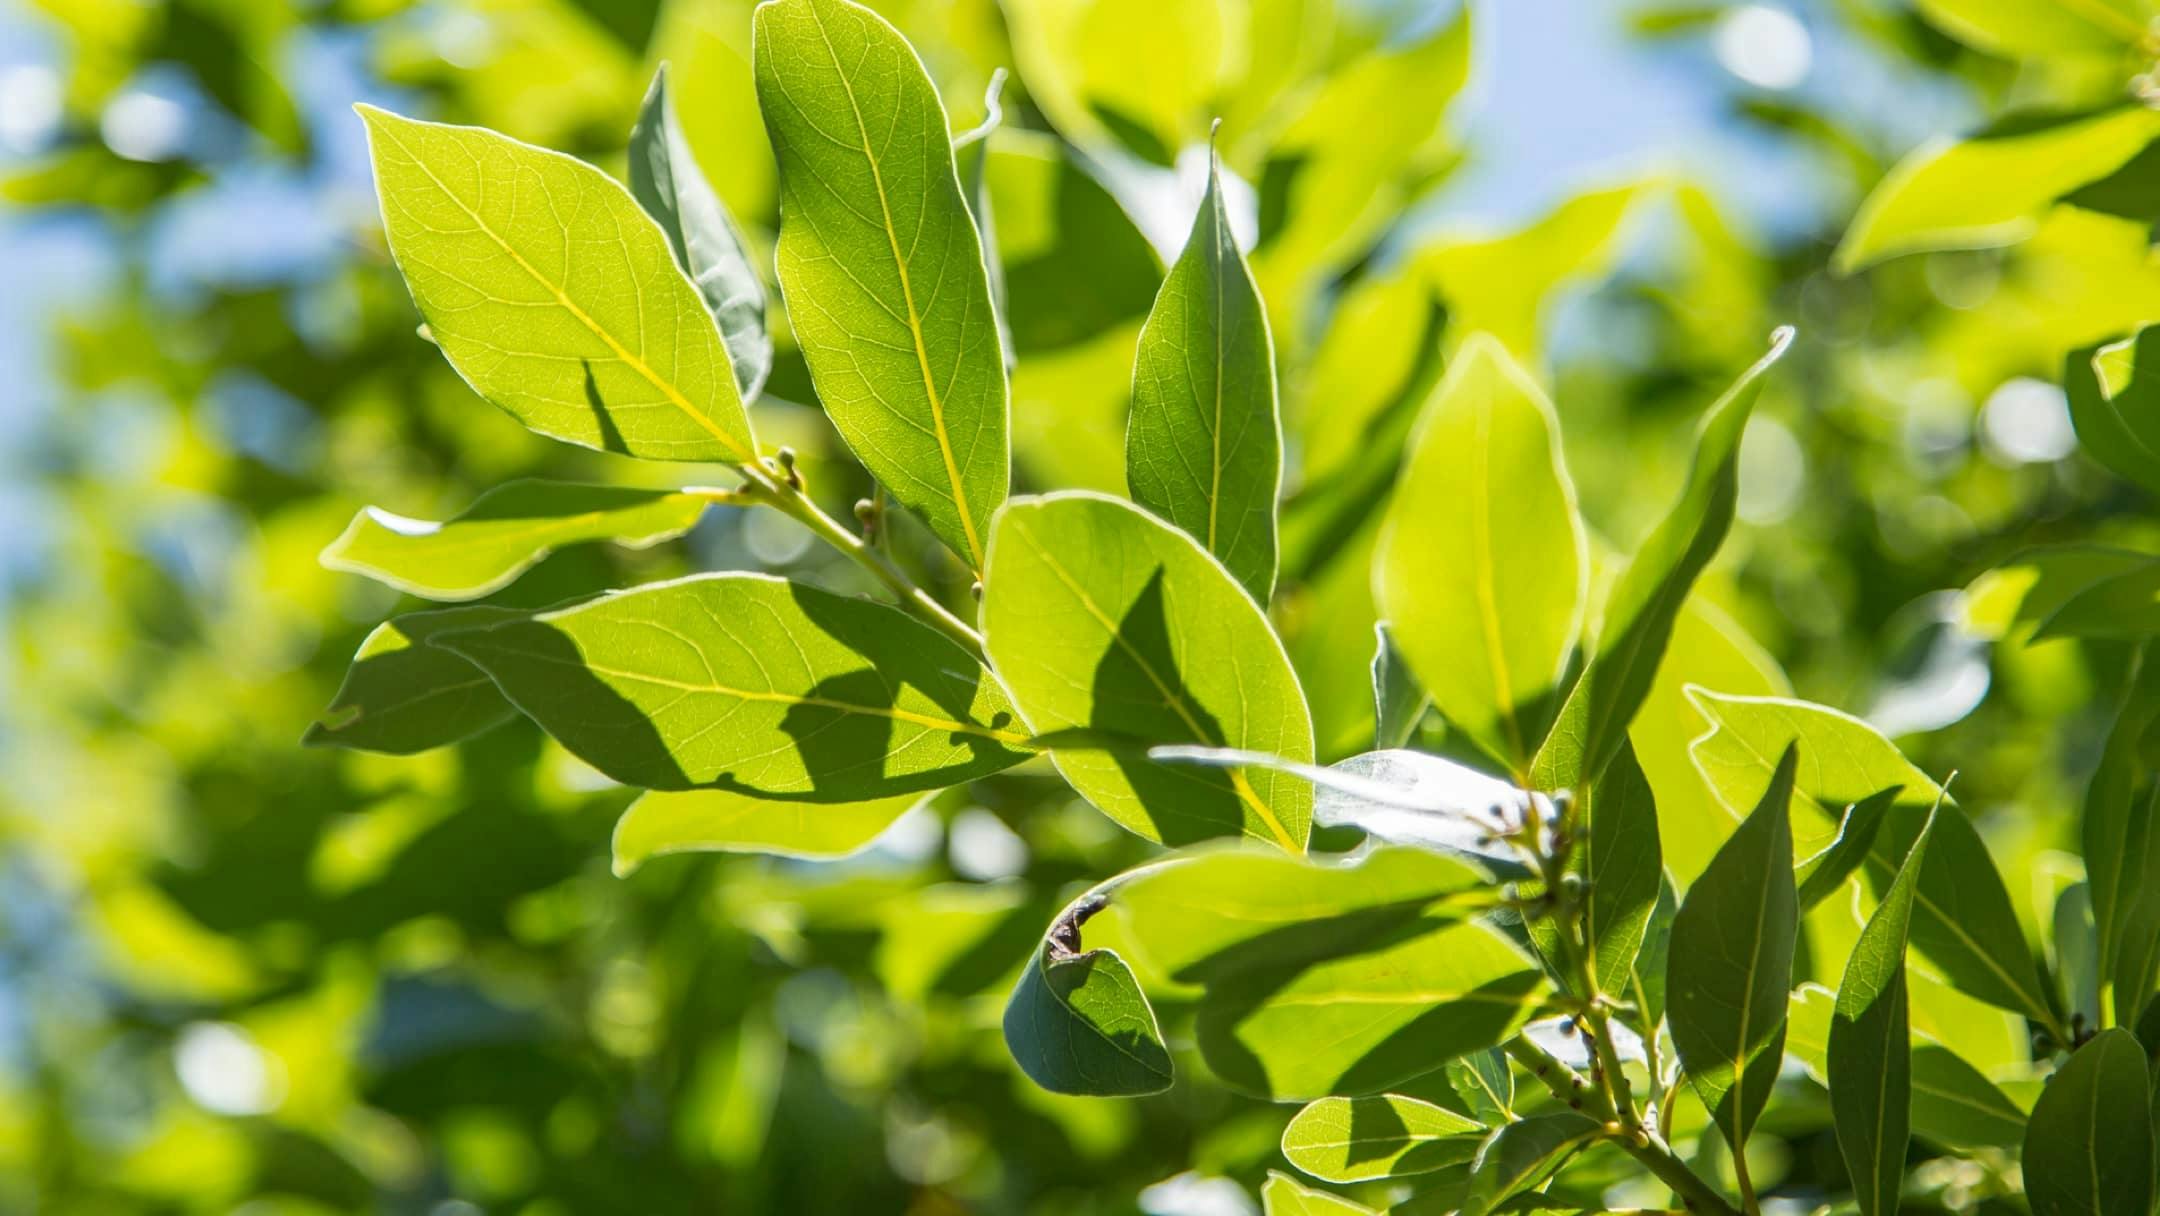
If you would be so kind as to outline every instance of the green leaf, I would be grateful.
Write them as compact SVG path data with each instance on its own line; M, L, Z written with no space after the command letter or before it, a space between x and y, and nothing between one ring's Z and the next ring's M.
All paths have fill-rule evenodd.
M1626 996L1630 993L1633 967L1664 881L1654 798L1632 750L1624 741L1617 757L1601 777L1589 801L1587 847L1581 851L1583 872L1588 885L1584 931L1601 992Z
M1865 864L1874 847L1882 826L1897 803L1901 790L1889 789L1852 804L1848 809L1834 841L1822 851L1796 868L1801 910L1806 912L1845 887L1846 882Z
M2160 135L2160 112L2132 104L2094 113L2013 121L1961 141L1926 144L1892 169L1862 203L1834 258L1836 269L1849 274L1888 257L1919 251L1997 247L2021 241L2037 232L2042 214L2059 198L2116 170Z
M904 813L923 802L925 795L915 792L855 803L822 803L776 800L728 789L647 792L630 805L616 825L612 844L614 873L622 878L653 857L684 852L709 851L768 854L792 858L831 859L854 853L870 843Z
M1262 1189L1263 1216L1379 1216L1373 1209L1339 1196L1304 1186L1284 1174L1271 1172Z
M1168 272L1139 338L1127 442L1127 476L1133 499L1202 542L1262 606L1267 603L1275 581L1277 558L1276 507L1282 472L1282 440L1278 413L1273 344L1260 294L1235 240L1223 201L1219 165L1210 151L1209 183L1183 253Z
M490 606L473 606L402 615L378 626L365 638L329 707L305 735L304 742L312 747L326 745L408 755L452 743L508 721L517 713L484 672L453 652L428 644L436 635L517 619L521 612Z
M856 802L943 787L998 771L1026 759L1027 740L997 682L954 642L896 609L761 575L719 573L646 586L440 641L487 671L515 704L580 758L619 782L650 789L680 790L707 786L816 802Z
M1937 806L1921 830L1890 887L1863 930L1845 967L1829 1031L1826 1057L1830 1103L1839 1148L1846 1163L1861 1216L1896 1213L1910 1137L1912 1094L1912 1068L1905 955L1913 902Z
M2034 633L2034 641L2071 637L2101 640L2142 641L2160 633L2160 561L2150 561L2133 569L2098 580L2069 597Z
M2022 1161L2027 1197L2033 1216L2148 1216L2154 1205L2154 1137L2146 1054L2130 1031L2118 1028L2104 1031L2078 1049L2048 1083L2033 1110L2024 1141Z
M1530 1116L1496 1129L1480 1148L1473 1164L1468 1195L1460 1210L1462 1216L1483 1216L1512 1196L1537 1185L1553 1173L1571 1155L1600 1133L1600 1124L1585 1116L1569 1110Z
M1129 1096L1160 1092L1172 1084L1172 1065L1151 1007L1126 962L1114 951L1080 949L1081 926L1104 906L1101 887L1070 905L1053 924L1029 965L1025 966L1003 1016L1003 1033L1014 1059L1031 1079L1051 1092L1098 1096Z
M676 114L663 67L654 77L631 134L628 152L630 192L665 235L677 265L690 277L720 330L742 400L753 401L758 397L773 363L773 346L766 326L766 291L739 230L699 167Z
M580 445L652 459L750 464L756 446L720 335L696 289L675 264L666 239L623 187L581 161L482 129L417 122L362 104L390 248L436 344L476 391L539 433Z
M1837 842L1848 806L1895 788L1907 803L1929 804L1941 791L1938 785L1910 763L1874 727L1841 711L1787 697L1731 696L1690 685L1686 696L1712 728L1689 747L1692 760L1721 803L1734 814L1758 801L1772 776L1776 761L1790 745L1798 745L1800 753L1792 827L1796 852L1803 861L1813 860Z
M1392 632L1385 621L1375 624L1376 646L1371 665L1371 674L1375 706L1375 748L1381 750L1400 749L1410 741L1431 702L1411 672L1394 642Z
M1445 718L1515 770L1525 766L1553 707L1550 702L1581 625L1588 567L1585 537L1559 449L1558 423L1541 390L1496 341L1480 334L1466 341L1427 405L1393 496L1374 571L1377 601L1411 667Z
M2145 328L2132 338L2074 351L2065 358L2064 385L2074 426L2084 451L2107 468L2149 492L2160 493L2160 371L2160 326Z
M325 567L364 575L410 594L447 601L476 599L502 589L559 547L579 542L607 540L638 549L688 532L703 514L707 500L688 493L519 479L482 494L461 514L443 523L405 518L372 506L362 511L321 555Z
M1498 1046L1469 1054L1449 1062L1443 1070L1448 1087L1459 1101L1462 1113L1484 1125L1495 1126L1512 1118L1515 1091L1513 1074L1507 1056Z
M2141 18L2128 0L1933 0L1916 0L1916 5L1928 19L1965 44L2013 59L2100 54L2119 54L2144 38Z
M2109 1024L2135 1025L2154 986L2155 950L2160 948L2160 816L2156 816L2155 791L2145 788L2150 770L2145 758L2146 742L2160 722L2160 662L2142 651L2135 658L2099 762L2088 787L2082 813L2081 836L2097 950L2095 976L2114 1015Z
M982 608L987 652L1027 721L1052 744L1052 757L1073 787L1115 821L1146 838L1174 844L1241 833L1301 851L1309 833L1312 787L1302 778L1268 770L1202 770L1157 764L1144 755L1150 744L1192 744L1263 752L1309 763L1315 750L1307 707L1280 642L1253 599L1192 538L1125 502L1094 494L1071 492L1009 503L995 524Z
M1015 341L1009 320L1008 296L994 217L995 213L988 172L991 155L991 138L1004 123L1001 95L1006 79L1006 70L1000 66L992 72L984 97L985 118L975 127L955 137L952 142L956 173L985 254L985 271L994 314L998 318L1001 354L1009 376L1017 361Z
M1390 1094L1366 1098L1325 1097L1302 1108L1286 1127L1281 1144L1284 1155L1297 1168L1324 1181L1344 1183L1420 1174L1472 1161L1487 1129L1480 1123L1433 1104L1400 1095Z
M2029 550L1975 579L1964 591L1960 623L1965 630L1985 640L2003 640L2022 633L2027 641L2033 630L2057 612L2071 597L2105 579L2153 563L2152 555L2126 549L2081 544L2053 546Z
M1690 1081L1732 1150L1739 1154L1766 1102L1781 1059L1798 921L1789 807L1798 760L1796 750L1787 748L1760 803L1721 848L1680 906L1672 929L1668 985L1672 1039Z
M982 248L958 180L944 107L913 49L884 18L848 0L774 0L756 9L753 31L757 93L781 170L782 217L777 257L780 284L818 396L848 445L880 482L974 570L982 569L991 515L1008 494L1008 388Z
M1625 740L1629 725L1648 694L1690 589L1723 542L1732 522L1737 499L1739 446L1766 374L1790 346L1794 331L1782 327L1773 336L1770 350L1708 409L1699 428L1693 462L1678 503L1645 540L1608 597L1593 657L1570 691L1532 766L1533 785L1542 789L1570 789L1596 781Z
M1939 1043L1922 1041L1912 1046L1910 1073L1912 1133L1924 1141L1957 1153L1989 1148L2015 1150L2025 1134L2026 1112L1962 1057ZM1787 1048L1819 1082L1827 1082L1828 1041L1837 997L1827 989L1811 983L1794 994L1789 1010Z
M1255 850L1215 851L1140 871L1113 892L1112 905L1133 944L1134 961L1182 994L1197 989L1195 1035L1208 1066L1231 1087L1278 1101L1382 1093L1442 1068L1447 1061L1500 1044L1528 1018L1547 989L1536 965L1503 933L1473 916L1492 907L1498 893L1485 873L1465 862L1415 849L1381 848L1356 863L1324 863Z

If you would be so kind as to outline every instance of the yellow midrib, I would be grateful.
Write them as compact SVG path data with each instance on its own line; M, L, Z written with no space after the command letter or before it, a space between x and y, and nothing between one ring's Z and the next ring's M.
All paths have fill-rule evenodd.
M1222 454L1224 353L1223 279L1219 228L1221 203L1211 187L1210 276L1214 307L1211 320L1214 332L1213 425L1211 432L1211 485L1208 503L1207 547L1211 553L1222 556L1218 541L1218 524L1223 468Z
M849 76L840 64L838 53L825 26L823 15L813 3L809 8L848 99L880 205L882 222L902 289L906 318L931 414L933 428L952 493L952 498L968 547L971 566L978 573L984 565L984 549L973 521L944 416L943 405L928 358L925 336L913 294L908 262L900 248L878 157L872 149L865 122Z
M1015 517L1011 524L1044 564L1106 632L1114 643L1131 658L1196 739L1214 746L1226 746L1225 740L1210 738L1182 698L1173 692L1151 664L1123 636L1114 622L1036 538ZM1300 854L1304 848L1295 842L1269 805L1257 795L1241 769L1234 768L1226 771L1238 797L1256 813L1286 851Z
M449 187L392 128L379 123L376 129L392 140L422 173L526 274L551 293L562 307L610 348L615 357L659 390L679 409L728 447L743 463L754 463L755 455L696 405L670 380L663 378L574 301L560 285L544 275Z

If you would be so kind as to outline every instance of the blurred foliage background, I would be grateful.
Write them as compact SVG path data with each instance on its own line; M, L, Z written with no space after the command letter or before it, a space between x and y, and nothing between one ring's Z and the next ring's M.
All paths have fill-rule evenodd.
M845 863L699 854L612 874L608 833L628 798L521 724L413 759L303 750L298 742L392 592L321 568L315 556L363 503L436 519L511 476L622 480L655 470L536 438L474 397L428 344L383 248L354 101L496 128L619 168L636 103L663 60L697 155L729 205L769 249L775 180L748 77L749 0L0 0L0 821L0 1212L1247 1212L1288 1114L1196 1081L1139 1103L1056 1099L1019 1077L995 1031L1010 976L1075 884L1140 860L1147 850L1029 769L942 798ZM2077 451L2058 381L2064 353L2160 316L2147 221L2056 206L2009 248L1913 256L1846 278L1829 261L1859 198L1911 146L2015 107L2076 108L2109 95L2118 77L1968 50L1897 0L1701 4L1390 0L882 0L940 79L957 131L978 122L993 71L1012 73L988 171L1011 300L1020 484L1116 486L1133 338L1197 191L1194 154L1218 114L1281 349L1294 458L1280 617L1331 756L1368 734L1365 551L1411 408L1460 334L1487 328L1550 375L1588 517L1605 537L1635 538L1678 484L1696 411L1788 321L1802 336L1747 437L1739 528L1681 645L1879 724L1977 813L2029 917L2075 874L2060 853L2120 664L2071 642L1992 650L1958 589L2026 543L2081 536L2154 543L2139 500ZM681 545L566 550L497 598L528 606L693 569L764 567L855 589L791 523L718 509ZM835 442L813 410L765 402L759 426L803 451L814 482L842 506L864 488L818 475ZM1795 1126L1773 1173L1795 1194L1836 1154L1823 1129ZM810 401L803 365L783 344L775 392ZM1102 218L1122 202L1155 247Z

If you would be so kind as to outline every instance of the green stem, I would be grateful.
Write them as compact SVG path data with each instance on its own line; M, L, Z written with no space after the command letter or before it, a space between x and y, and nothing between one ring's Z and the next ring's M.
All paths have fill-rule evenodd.
M747 483L739 490L702 490L692 491L715 501L738 504L763 503L798 521L820 538L872 574L899 598L903 606L963 647L978 660L986 659L982 635L954 614L882 552L816 505L798 485L762 466L744 465L736 467Z
M1607 1119L1606 1136L1648 1170L1678 1196L1686 1209L1697 1216L1739 1216L1733 1206L1677 1157L1666 1142L1646 1128L1622 1129L1617 1119ZM1603 1098L1593 1090L1576 1090L1583 1082L1574 1072L1526 1039L1518 1036L1503 1049L1548 1087L1554 1096L1572 1107L1581 1104L1581 1091ZM1609 1109L1592 1114L1613 1114Z

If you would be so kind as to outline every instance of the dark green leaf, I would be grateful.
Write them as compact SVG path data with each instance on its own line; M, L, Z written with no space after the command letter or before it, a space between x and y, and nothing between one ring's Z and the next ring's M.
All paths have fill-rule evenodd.
M2034 641L2066 637L2141 642L2160 633L2160 562L2151 562L2096 581L2070 597L2035 630Z
M2104 1031L2078 1049L2048 1083L2033 1110L2024 1142L2022 1163L2027 1196L2033 1216L2149 1216L2154 1204L2154 1145L2148 1072L2144 1049L2129 1031L2118 1028Z
M1127 443L1127 476L1133 499L1202 542L1262 606L1269 601L1278 562L1276 508L1282 473L1282 440L1278 413L1273 344L1260 294L1233 236L1222 195L1220 172L1211 152L1209 183L1184 250L1165 279L1139 338Z
M665 234L678 266L690 277L720 330L742 400L755 401L772 367L773 349L766 322L766 290L737 227L698 165L674 111L663 67L654 78L631 134L628 152L630 189L635 199Z
M484 672L453 652L428 644L435 635L518 619L521 612L483 605L403 615L378 626L361 644L340 688L319 721L308 729L304 742L399 754L415 753L452 743L509 720L517 713Z
M1789 807L1798 759L1796 749L1787 748L1760 803L1721 848L1680 906L1671 935L1668 988L1673 1042L1690 1081L1733 1151L1740 1153L1767 1099L1781 1059L1798 918Z
M486 670L512 701L583 760L618 781L650 789L726 788L759 795L825 802L856 802L951 785L1009 767L1026 758L1026 737L996 681L954 642L896 609L757 574L717 574L651 585L440 641Z
M372 507L363 510L321 556L324 566L365 575L405 592L437 600L468 600L499 591L560 546L605 539L638 549L687 532L701 517L707 501L689 493L520 479L481 494L466 511L445 523L410 519Z
M1375 747L1382 750L1402 748L1408 744L1431 703L1395 645L1388 624L1381 622L1375 625L1376 647L1371 667L1376 716Z
M1599 779L1590 799L1588 837L1582 853L1583 872L1589 887L1583 932L1593 960L1600 991L1628 998L1635 961L1664 881L1654 797L1630 746L1623 741L1619 753Z
M1480 1148L1472 1168L1469 1191L1460 1216L1482 1216L1513 1195L1535 1186L1553 1173L1571 1155L1599 1133L1600 1125L1583 1115L1568 1110L1530 1116L1495 1130Z
M2143 329L2132 339L2075 351L2068 355L2063 377L2073 422L2084 450L2104 466L2151 492L2160 493L2160 326Z
M944 108L915 51L883 17L848 0L777 0L757 7L753 29L757 94L780 167L782 207L777 270L794 328L822 404L851 448L880 482L975 571L984 564L991 515L1008 494L1008 388L982 248L959 183Z
M1015 1060L1030 1078L1051 1092L1099 1096L1126 1096L1160 1092L1172 1083L1172 1067L1151 1007L1127 964L1113 950L1080 950L1081 926L1104 905L1098 890L1080 898L1057 919L1022 975L1007 1005L1003 1020L1004 1037Z

